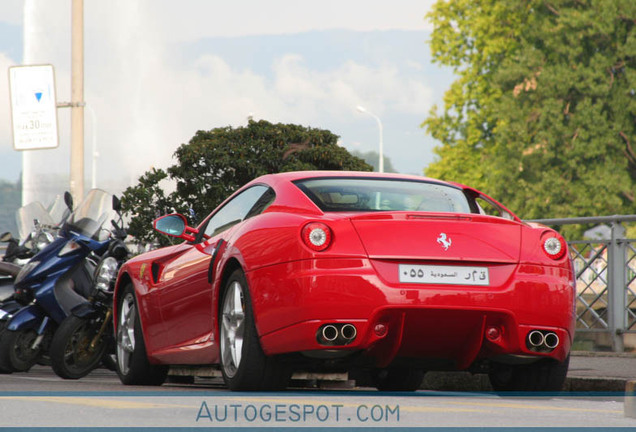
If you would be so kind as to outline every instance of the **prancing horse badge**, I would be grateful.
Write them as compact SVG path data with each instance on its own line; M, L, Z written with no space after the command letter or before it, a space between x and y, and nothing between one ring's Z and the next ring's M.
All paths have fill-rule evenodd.
M444 233L440 233L438 238L437 239L437 243L439 243L443 247L446 252L452 244L452 239L449 237Z

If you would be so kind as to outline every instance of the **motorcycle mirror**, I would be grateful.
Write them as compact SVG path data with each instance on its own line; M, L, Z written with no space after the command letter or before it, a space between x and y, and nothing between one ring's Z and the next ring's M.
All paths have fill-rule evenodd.
M73 200L72 196L69 191L65 191L64 196L64 201L68 209L72 212L73 210Z
M119 213L121 210L121 203L118 197L114 195L112 197L112 209Z
M1 234L0 235L0 242L8 242L13 238L11 233L9 232L5 232Z

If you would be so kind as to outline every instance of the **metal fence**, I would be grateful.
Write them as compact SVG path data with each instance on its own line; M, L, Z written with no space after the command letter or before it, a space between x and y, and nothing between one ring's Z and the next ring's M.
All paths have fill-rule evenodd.
M590 334L597 333L609 336L612 350L619 352L625 351L625 337L631 334L636 335L636 239L626 239L626 231L623 223L636 221L636 215L533 220L546 225L589 224L607 224L610 228L610 238L595 240L568 240L576 274L577 296L577 334Z

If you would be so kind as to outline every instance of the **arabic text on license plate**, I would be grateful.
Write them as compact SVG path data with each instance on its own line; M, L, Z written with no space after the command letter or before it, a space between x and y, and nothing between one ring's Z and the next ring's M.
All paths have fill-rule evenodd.
M485 267L459 266L418 265L399 264L399 282L404 283L437 284L470 285L489 286L489 269Z

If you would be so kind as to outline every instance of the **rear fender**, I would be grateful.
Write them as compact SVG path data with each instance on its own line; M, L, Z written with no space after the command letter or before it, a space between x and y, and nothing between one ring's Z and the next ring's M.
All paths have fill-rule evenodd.
M35 305L29 305L24 307L14 314L7 324L6 328L11 331L33 329L38 330L40 326L45 318L45 313L41 308Z
M24 306L15 301L11 300L3 303L0 309L0 321L7 321L12 318L13 314L20 310Z
M82 303L73 308L71 314L79 318L88 318L96 315L98 311L92 303Z

